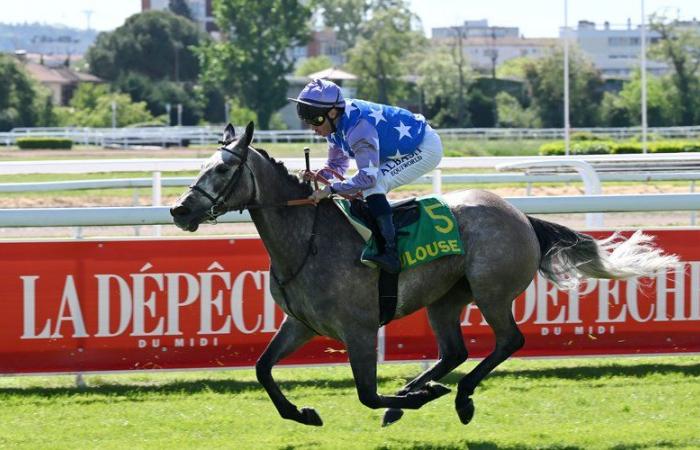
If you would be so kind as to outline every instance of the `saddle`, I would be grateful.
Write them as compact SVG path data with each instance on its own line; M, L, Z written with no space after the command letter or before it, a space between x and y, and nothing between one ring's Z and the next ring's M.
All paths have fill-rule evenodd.
M410 198L391 204L402 271L427 263L441 257L453 254L462 254L463 250L455 218L449 208L438 196L426 196L418 198ZM357 199L349 200L336 199L335 203L366 242L360 261L371 267L376 267L373 262L364 256L374 254L384 247L383 238L365 202ZM383 326L395 316L398 286L398 274L390 274L380 270L379 282L380 312L380 321Z
M397 233L397 236L406 235L405 231L402 235L401 229L418 221L420 217L420 207L416 197L405 199L390 204ZM375 237L381 240L381 234L376 222L370 213L366 202L359 199L350 200L350 211L354 216L362 221L372 232Z
M385 325L389 323L395 315L398 299L398 274L392 274L380 269L378 287L379 293L380 325ZM401 228L416 222L420 216L419 204L415 198L409 198L391 204L392 213L397 235L401 235ZM376 222L370 213L366 202L357 199L350 201L350 212L368 226L376 238L383 241L383 239ZM383 246L385 242L379 242L378 245Z

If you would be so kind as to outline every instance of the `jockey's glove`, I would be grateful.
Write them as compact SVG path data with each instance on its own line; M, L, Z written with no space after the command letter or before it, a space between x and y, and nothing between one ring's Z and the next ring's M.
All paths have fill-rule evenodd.
M327 198L332 194L331 187L328 185L323 188L324 189L315 190L308 198L313 200L316 203L320 202L322 199Z

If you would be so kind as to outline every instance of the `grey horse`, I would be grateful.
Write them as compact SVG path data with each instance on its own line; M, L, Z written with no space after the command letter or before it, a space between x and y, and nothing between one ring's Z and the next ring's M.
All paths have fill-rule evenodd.
M512 314L512 301L527 288L537 271L559 286L570 287L583 277L614 279L649 275L677 261L674 256L665 255L652 245L650 238L638 232L630 238L599 241L565 227L525 215L495 194L476 189L445 196L456 218L466 254L450 255L400 274L396 320L425 307L439 346L439 360L393 395L380 395L377 391L377 356L376 339L379 326L378 271L360 264L358 258L365 243L330 200L314 205L287 207L288 200L308 197L310 188L263 151L250 148L254 128L251 122L238 140L230 123L225 129L220 149L206 162L194 183L170 209L177 227L194 232L202 222L213 221L226 211L248 209L271 260L271 293L278 304L287 316L256 364L256 375L282 417L309 425L322 425L322 420L314 408L298 408L286 398L272 377L272 367L318 334L339 340L346 346L359 400L369 408L386 408L382 424L387 425L400 419L404 409L416 409L450 391L437 382L468 358L459 318L466 305L473 301L495 333L496 343L492 352L459 381L455 405L461 423L468 424L474 415L473 395L476 387L491 371L525 344Z

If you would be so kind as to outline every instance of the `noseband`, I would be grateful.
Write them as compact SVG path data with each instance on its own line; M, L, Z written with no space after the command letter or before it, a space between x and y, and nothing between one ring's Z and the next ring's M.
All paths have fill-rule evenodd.
M253 198L255 198L255 181L253 173L247 165L247 158L250 151L242 153L244 155L239 155L222 145L218 150L222 152L227 152L241 159L240 163L233 173L221 192L214 196L195 184L189 186L189 190L198 192L208 199L211 203L211 207L207 210L208 221L215 223L217 218L230 210L225 205L233 194L235 189L243 174L244 165L248 169L253 179ZM241 212L245 209L255 205L243 205L239 208Z
M253 200L256 196L256 183L254 174L247 164L247 159L250 149L242 155L237 154L223 145L218 151L229 153L240 158L241 162L229 179L221 192L214 196L195 184L189 186L189 191L196 191L204 196L212 203L206 214L208 218L207 222L215 223L218 217L229 211L225 205L233 194L236 186L243 174L243 166L247 168L253 180ZM286 293L286 286L297 277L304 267L310 256L317 254L315 239L318 234L319 208L314 208L314 216L311 233L307 246L307 251L302 261L290 276L281 279L270 265L270 273L279 287L286 306L286 310L290 315L308 326L311 330L320 335L307 321L294 313ZM240 206L240 210L258 208L272 208L294 206L307 206L316 205L312 199L304 198L305 199L290 200L282 203L268 204L248 204Z

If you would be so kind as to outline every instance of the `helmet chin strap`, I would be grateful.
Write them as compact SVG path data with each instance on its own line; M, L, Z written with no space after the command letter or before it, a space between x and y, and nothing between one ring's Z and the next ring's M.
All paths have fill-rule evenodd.
M332 109L327 112L326 113L326 118L329 122L332 134L336 132L337 130L337 128L335 122L338 118L340 116L336 116L336 119L332 119L329 114Z
M340 98L340 91L338 91L336 99L334 103L333 107L326 112L326 117L328 121L329 119L332 134L336 132L337 128L335 122L337 120L342 116L342 112L338 114L338 110L336 106L337 105ZM335 119L331 119L329 115L330 111L332 110L335 109L337 114Z

